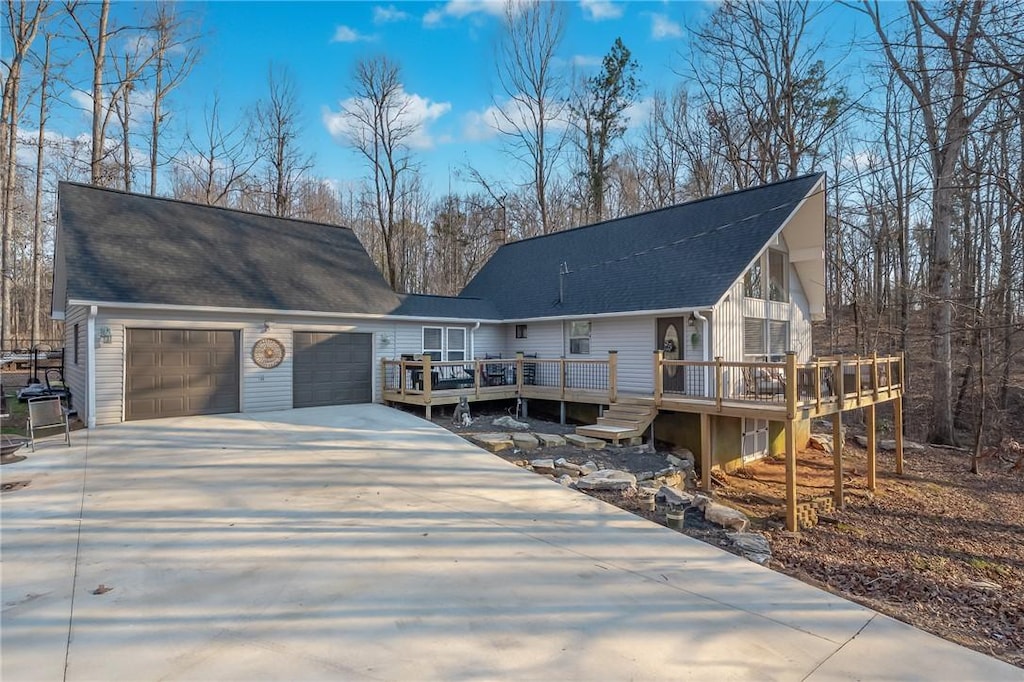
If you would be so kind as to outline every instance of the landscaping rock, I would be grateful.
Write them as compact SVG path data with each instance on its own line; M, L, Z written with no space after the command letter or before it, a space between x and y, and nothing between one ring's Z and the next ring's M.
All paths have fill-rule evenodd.
M578 489L585 490L614 490L618 491L636 489L636 477L628 472L617 470L599 470L580 478L576 483Z
M731 529L737 532L745 532L749 526L749 519L741 512L737 510L718 503L710 502L704 507L704 514L705 520L720 526Z
M825 452L829 454L833 453L833 439L831 435L825 434L812 434L809 439L808 444L809 448Z
M585 475L594 473L600 469L593 461L589 460L582 465L581 466L581 473Z
M563 486L568 487L572 486L575 481L572 477L566 474L563 474L556 479L556 482Z
M744 553L743 556L749 560L760 565L765 566L772 560L772 554L767 554L752 552L750 553Z
M576 434L567 434L565 437L566 442L571 445L585 449L596 450L601 450L608 444L602 440Z
M564 446L566 443L565 438L559 435L555 434L535 433L534 435L543 447L557 447Z
M733 533L726 533L726 537L732 542L734 546L742 552L745 556L749 554L763 554L771 556L771 549L769 541L762 535L758 533L748 532L735 532Z
M494 419L492 422L493 425L509 429L523 430L530 428L528 423L518 421L510 416L503 416Z
M654 472L650 471L645 471L636 474L638 481L649 481L655 478Z
M659 489L654 487L640 485L638 489L638 495L642 497L654 497L658 493Z
M555 465L553 460L549 459L535 459L530 462L530 465L535 472L543 474L555 474Z
M574 463L568 461L564 458L559 458L554 461L554 466L574 471L576 473L580 474L585 473L589 473L583 471L583 467Z
M497 453L505 450L514 448L514 444L508 433L481 433L471 435L470 438L479 445L490 452Z
M690 506L693 501L693 496L682 492L675 488L667 486L662 486L657 492L656 497L656 501L671 508L684 508Z
M538 439L529 433L515 433L511 436L516 448L523 450L532 450L537 448L539 444Z
M668 454L666 458L670 465L672 465L681 469L691 469L694 467L695 459L694 454L689 450L684 448L676 450L672 453Z
M574 480L581 475L578 471L572 469L568 469L563 467L556 466L554 470L555 475L560 476L566 475L570 476Z
M710 497L702 493L698 493L693 496L691 504L702 511L706 509L707 505L713 503Z
M656 451L654 447L651 443L642 444L633 446L628 448L627 451L630 454L652 454Z

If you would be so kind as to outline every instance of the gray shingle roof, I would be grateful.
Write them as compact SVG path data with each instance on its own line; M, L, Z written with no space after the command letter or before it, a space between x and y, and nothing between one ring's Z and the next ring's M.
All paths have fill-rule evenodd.
M65 256L68 299L100 302L156 304L479 319L495 319L496 312L492 305L479 299L395 294L389 287L354 234L349 228L281 218L64 182L59 187L59 247Z
M578 315L683 308L706 308L716 304L820 179L819 173L503 245L460 294L493 301L502 319L524 319L549 316ZM563 278L563 298L559 303L559 268L564 261L571 272Z

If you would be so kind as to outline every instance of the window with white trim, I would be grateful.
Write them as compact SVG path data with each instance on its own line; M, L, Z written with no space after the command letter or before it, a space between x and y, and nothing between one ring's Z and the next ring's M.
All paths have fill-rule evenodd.
M768 320L768 353L772 361L782 361L784 356L789 349L789 322L785 321Z
M766 357L772 362L781 362L789 348L789 336L790 326L788 321L768 320L757 318L744 318L743 353L750 359L762 359Z
M788 279L787 275L788 271L787 255L783 252L774 250L769 250L767 255L768 267L768 296L769 300L782 302L788 302Z
M591 329L591 321L571 321L569 335L569 350L570 354L586 355L590 353Z
M422 332L422 354L429 357L434 361L441 361L443 356L443 327L423 327Z
M446 329L447 335L447 361L462 361L466 359L466 329L458 327L450 327Z
M766 320L758 318L744 318L743 352L745 356L754 356L763 358L766 354L765 331L765 324Z

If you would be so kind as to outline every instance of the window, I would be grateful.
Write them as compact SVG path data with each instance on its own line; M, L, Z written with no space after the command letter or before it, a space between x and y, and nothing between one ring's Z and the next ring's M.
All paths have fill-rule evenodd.
M765 320L757 318L744 318L744 334L743 351L745 356L758 356L762 357L766 355L765 330Z
M428 356L434 361L442 361L443 348L442 344L443 338L443 329L440 327L424 327L422 333L422 351L423 355Z
M785 321L768 320L768 353L773 361L781 361L788 350L789 323Z
M79 364L79 324L75 323L73 327L73 355L75 365Z
M466 359L466 329L462 328L447 328L447 361L462 361Z
M759 258L752 265L744 277L744 296L751 298L763 298L762 273L761 259Z
M787 262L786 254L780 251L768 250L768 271L769 299L773 301L788 302L787 273Z
M467 329L460 327L422 327L422 352L424 356L429 356L432 361L438 362L443 360L454 361L464 361L467 356Z
M590 354L590 349L591 324L590 321L572 321L570 324L570 354Z
M523 324L518 324L520 325L515 325L515 339L527 339L527 325Z

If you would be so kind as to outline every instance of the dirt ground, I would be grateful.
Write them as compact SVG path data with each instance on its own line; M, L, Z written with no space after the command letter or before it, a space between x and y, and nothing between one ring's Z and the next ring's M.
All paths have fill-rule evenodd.
M970 475L968 452L934 448L906 453L904 475L895 476L893 455L880 451L876 493L866 489L866 451L849 439L844 452L845 508L823 517L816 527L792 534L784 530L784 462L770 458L730 474L715 471L714 498L748 513L752 530L766 534L772 546L771 568L863 604L932 633L1024 668L1024 472L1010 470L1013 462L996 456L982 461L982 474ZM506 451L498 455L510 461L561 457L578 464L590 460L602 468L615 468L637 473L665 468L668 448L653 453L626 447L592 451L567 446L530 452ZM833 486L832 456L815 450L805 450L798 457L798 483L800 499L829 496ZM733 552L723 530L704 521L699 510L689 509L682 532ZM665 516L641 510L636 494L603 492L592 495L665 526ZM504 431L491 423L500 413L475 415L472 427L454 428L448 416L438 415L434 422L459 433ZM530 431L546 433L570 433L575 427L530 418Z

